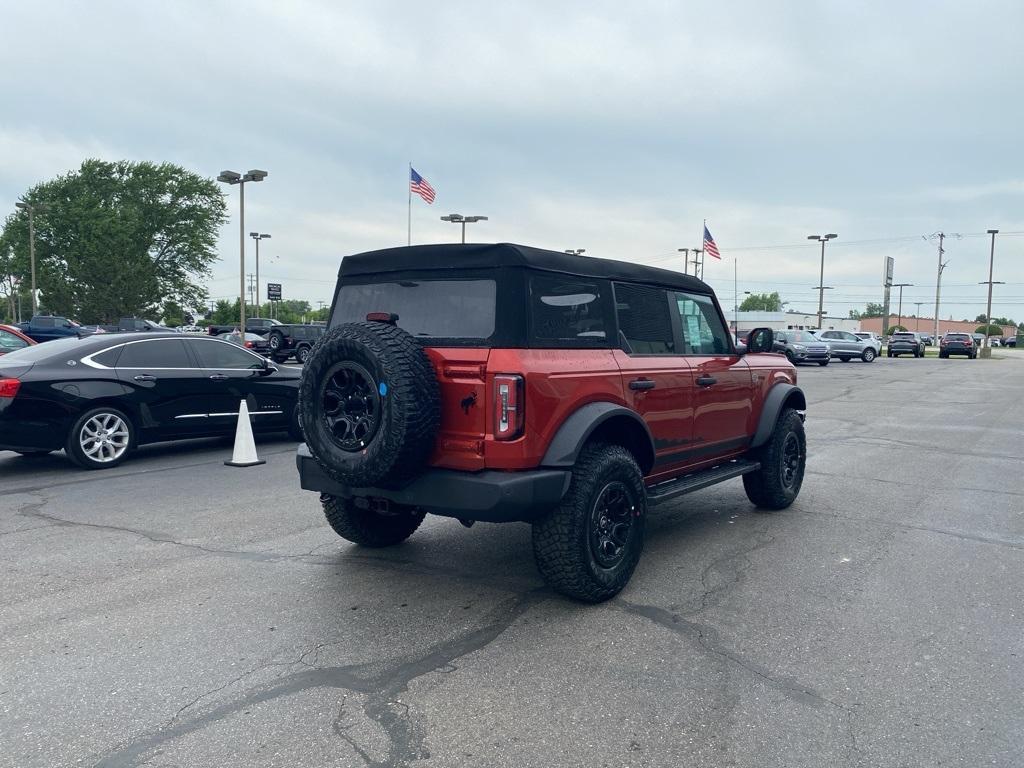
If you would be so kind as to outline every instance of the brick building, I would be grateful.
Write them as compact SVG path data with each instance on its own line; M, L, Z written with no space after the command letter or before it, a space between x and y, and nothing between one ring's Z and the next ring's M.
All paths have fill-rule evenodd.
M935 326L934 319L923 317L919 318L904 316L889 315L889 327L899 324L911 331L916 331L930 335L934 332ZM972 320L967 322L939 319L939 331L940 335L950 332L973 333L983 324ZM883 317L865 318L860 319L861 330L868 332L882 333ZM1003 337L1016 335L1016 326L1001 326Z

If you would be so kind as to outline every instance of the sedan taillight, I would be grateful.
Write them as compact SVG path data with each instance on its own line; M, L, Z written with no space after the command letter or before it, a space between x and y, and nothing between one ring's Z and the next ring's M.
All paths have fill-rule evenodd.
M0 398L5 398L9 399L15 397L20 387L20 380L12 378L2 378L0 381Z
M246 341L245 343L245 347L250 349L254 346L253 342L249 341Z
M524 384L522 375L500 374L494 377L494 435L497 440L511 440L519 436L523 430L525 411L525 403L523 395Z

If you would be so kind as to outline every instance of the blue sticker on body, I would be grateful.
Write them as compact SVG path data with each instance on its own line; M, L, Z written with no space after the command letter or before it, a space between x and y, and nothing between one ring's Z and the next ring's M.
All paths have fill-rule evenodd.
M380 382L378 388L380 396L385 397L387 394L388 388L386 382Z

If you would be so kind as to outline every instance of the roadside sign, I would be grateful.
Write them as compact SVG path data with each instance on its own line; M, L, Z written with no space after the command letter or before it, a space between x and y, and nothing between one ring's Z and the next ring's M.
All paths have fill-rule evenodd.
M282 298L282 285L279 283L267 283L267 298L271 301L280 301Z
M893 284L894 262L894 257L886 257L884 279L884 286L890 286Z

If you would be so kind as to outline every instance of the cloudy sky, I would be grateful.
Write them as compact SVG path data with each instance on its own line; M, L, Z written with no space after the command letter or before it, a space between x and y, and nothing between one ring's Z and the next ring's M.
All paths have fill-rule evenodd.
M819 249L806 235L836 231L825 264L826 309L834 315L879 299L883 259L896 258L896 281L915 284L904 292L904 314L934 308L937 256L933 232L960 233L949 239L941 316L972 317L983 311L989 244L985 230L997 228L994 314L1024 320L1023 3L1005 2L603 2L436 3L432 2L59 2L5 3L0 34L0 204L6 210L28 186L78 166L85 157L175 162L212 178L222 169L270 171L266 183L248 186L246 228L273 234L261 250L261 277L284 283L285 297L328 301L342 255L406 242L409 161L438 191L434 205L412 199L413 243L453 241L459 229L438 219L445 213L484 214L491 220L470 227L470 241L517 242L556 249L585 248L589 255L682 268L677 248L698 246L705 217L724 258L706 266L705 277L731 305L735 259L742 291L779 291L794 309L816 310ZM211 295L226 298L238 295L237 188L232 188Z

